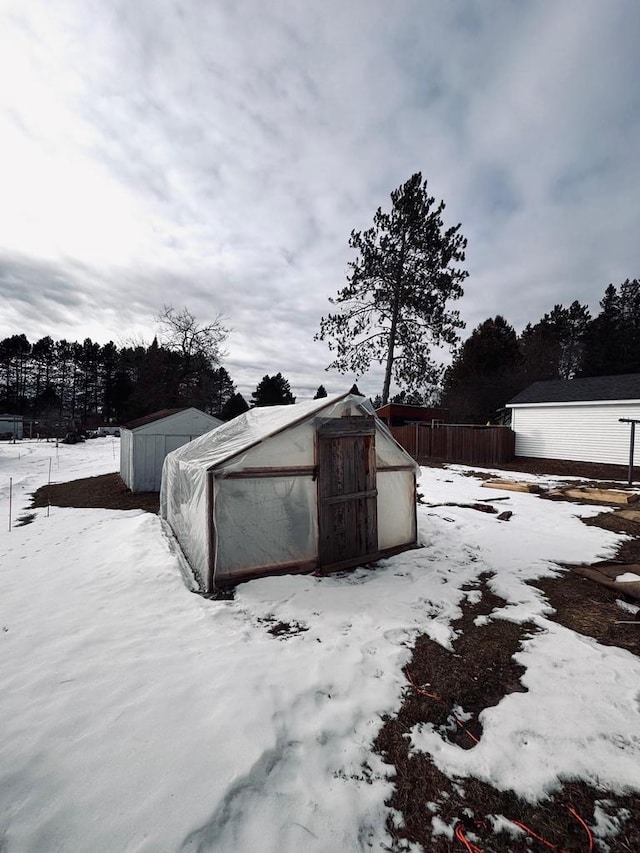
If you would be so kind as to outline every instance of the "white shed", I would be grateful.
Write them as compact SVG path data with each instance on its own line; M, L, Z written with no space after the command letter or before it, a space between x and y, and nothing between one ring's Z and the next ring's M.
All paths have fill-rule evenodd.
M10 414L6 413L4 414L0 414L0 437L2 438L23 439L23 415Z
M253 577L280 573L341 570L405 550L416 544L416 463L395 440L364 397L345 394L293 405L253 409L166 456L160 496L160 513L169 523L205 593Z
M627 375L592 377L579 379L542 381L534 383L506 404L512 413L511 425L516 435L515 456L537 457L625 465L629 462L630 424L620 422L620 418L640 419L640 373ZM636 441L635 463L640 462L640 452Z
M163 461L168 453L221 425L222 421L195 408L168 409L162 410L133 421L120 429L120 476L132 492L159 491L161 482Z

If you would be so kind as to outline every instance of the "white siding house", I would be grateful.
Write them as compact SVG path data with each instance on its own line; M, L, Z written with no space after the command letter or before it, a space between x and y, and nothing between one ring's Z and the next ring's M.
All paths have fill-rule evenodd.
M203 591L208 592L254 577L292 572L335 571L370 562L416 545L416 463L396 441L365 398L349 393L292 405L255 408L166 456L160 496L160 515L168 521Z
M591 377L582 379L542 381L534 383L506 404L512 414L511 426L516 435L516 456L535 457L626 465L629 461L630 427L629 423L620 423L620 418L640 419L640 373L619 376ZM636 441L634 464L640 464L640 442Z
M194 439L220 426L222 421L195 408L183 408L162 410L131 422L121 429L120 456L120 476L132 492L159 491L161 482L163 462L167 454Z

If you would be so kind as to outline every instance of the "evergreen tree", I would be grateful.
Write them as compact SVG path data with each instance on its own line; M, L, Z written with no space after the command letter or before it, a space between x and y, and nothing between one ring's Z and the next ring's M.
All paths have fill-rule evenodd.
M587 307L575 300L568 309L558 304L535 325L527 324L520 337L520 343L523 360L523 386L535 381L553 379L571 379L581 370L584 350L585 335L591 318Z
M223 367L219 367L211 373L208 380L209 390L207 402L205 410L217 417L221 417L221 414L236 392L235 386L227 370Z
M4 377L2 393L2 398L5 406L14 414L23 414L25 409L27 398L27 389L31 350L31 345L24 334L16 334L0 342L0 368Z
M279 373L274 376L265 375L252 394L252 405L256 407L295 404L295 398L292 394L289 382Z
M54 384L59 402L59 409L58 416L61 421L67 416L67 407L70 394L69 388L70 384L70 377L72 373L72 356L73 344L65 339L61 339L55 343Z
M39 398L42 391L50 386L53 366L55 359L55 345L53 340L49 335L40 339L33 344L31 354L34 370L34 382L33 393L34 399Z
M563 339L561 355L559 366L559 378L572 378L578 374L582 368L584 356L586 332L591 321L591 317L588 307L575 300L566 310L565 321L565 335Z
M363 232L352 231L349 244L357 253L356 260L349 264L348 284L330 301L340 306L339 312L322 318L316 339L325 340L336 356L329 366L343 372L353 371L360 375L367 371L372 361L386 365L382 397L384 404L388 401L392 376L402 386L412 390L437 380L440 372L430 355L430 346L454 345L458 341L457 330L463 327L458 312L448 309L448 303L463 296L462 282L469 274L457 265L465 260L466 239L459 233L460 224L445 230L441 216L445 208L444 201L435 206L435 198L428 195L426 182L419 171L391 194L391 212L387 213L380 208L375 212L373 227Z
M520 389L518 372L520 364L520 353L515 329L500 315L481 323L464 343L445 374L442 405L450 410L454 421L460 423L485 423L494 417L496 410L502 407Z
M166 408L173 408L189 404L182 397L180 391L180 353L172 352L159 345L156 337L148 347L140 346L125 348L121 353L121 368L117 391L121 403L126 403L118 407L120 411L120 417L129 420ZM130 384L124 379L123 373L129 376ZM124 399L129 386L131 392Z
M235 392L223 406L218 416L224 421L228 421L249 410L249 406L242 394Z
M327 392L323 385L321 384L318 388L315 395L313 399L319 399L327 397Z
M417 391L409 392L403 390L391 398L390 402L396 404L418 406L422 406L426 405L425 397Z
M110 422L113 414L112 409L113 390L118 357L118 352L114 342L110 341L102 347L100 355L100 380L102 396L102 404L101 408L104 421Z
M631 373L640 372L640 280L636 279L632 280L627 279L619 287L620 311L620 322L623 332L622 349L620 355L620 373Z
M120 369L115 372L109 398L109 410L112 415L115 422L121 424L129 420L130 414L129 402L134 388L134 384L129 373L125 369Z
M600 305L601 309L600 313L589 325L585 335L585 351L581 375L586 376L611 375L640 372L640 281L627 279L618 290L613 284L609 284Z

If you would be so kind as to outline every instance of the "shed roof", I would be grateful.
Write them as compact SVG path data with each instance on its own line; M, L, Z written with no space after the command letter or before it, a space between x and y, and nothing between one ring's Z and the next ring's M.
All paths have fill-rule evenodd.
M219 427L215 431L215 438L208 432L174 451L170 455L189 465L211 469L248 450L268 438L307 420L314 415L325 413L328 417L336 405L351 402L368 414L374 414L372 406L366 398L348 392L319 399L291 405L253 408ZM383 423L379 422L386 433L386 428Z
M180 407L178 408L171 408L163 409L139 418L131 421L124 425L124 428L131 430L165 418L187 410L192 407Z
M640 400L640 373L609 376L603 376L566 380L552 380L535 382L508 402L507 406L542 403L583 402L591 402L625 400Z

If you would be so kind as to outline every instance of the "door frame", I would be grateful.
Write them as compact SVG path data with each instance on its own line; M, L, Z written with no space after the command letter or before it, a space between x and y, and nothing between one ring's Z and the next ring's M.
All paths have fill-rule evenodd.
M315 444L317 479L318 555L318 566L320 571L335 571L371 562L379 557L377 527L377 472L375 440L376 436L375 416L361 415L359 416L345 416L340 418L318 419L316 423L316 437ZM338 439L359 436L370 438L369 449L369 465L366 469L373 478L372 488L357 492L351 492L344 495L345 501L375 501L375 519L373 531L370 535L370 539L375 539L375 546L357 555L351 555L344 560L323 562L322 538L325 527L323 507L328 503L336 503L341 502L342 495L329 495L323 494L324 481L321 466L323 462L323 454L320 450L323 439Z

